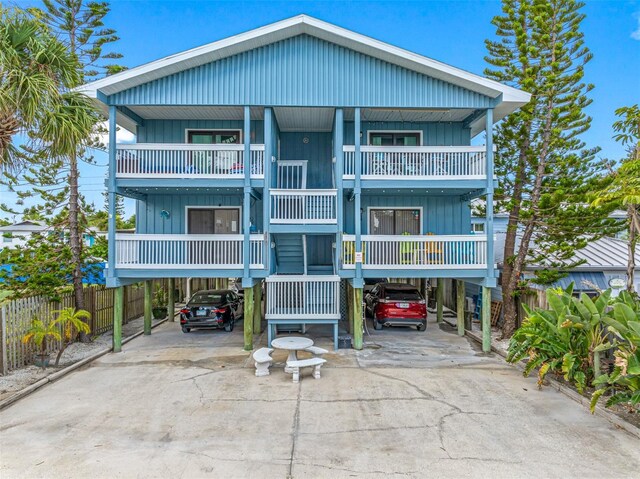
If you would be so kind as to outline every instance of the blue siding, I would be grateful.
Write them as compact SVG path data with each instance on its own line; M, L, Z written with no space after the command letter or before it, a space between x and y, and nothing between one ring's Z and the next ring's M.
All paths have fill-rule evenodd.
M470 144L471 137L469 128L464 128L462 122L441 122L437 123L429 122L369 122L363 121L361 125L362 133L362 144L368 144L368 131L391 130L421 130L423 138L423 145L428 146L464 146ZM353 145L355 141L354 134L354 122L345 122L345 138L344 143L347 145Z
M234 129L243 130L243 120L145 120L144 126L139 126L137 130L137 143L185 143L185 129ZM264 125L262 120L255 120L251 122L251 142L258 144L264 143Z
M324 106L403 107L487 108L494 101L488 97L307 35L300 35L162 78L112 95L109 100L118 105L157 105L161 104L180 105L225 105Z
M332 138L331 133L317 132L310 133L289 132L280 134L281 146L280 160L307 160L307 188L333 188L332 172L333 168L331 147L332 143ZM307 138L307 143L303 140Z
M185 206L210 206L214 207L223 206L242 206L243 194L239 193L213 195L203 194L149 195L146 201L137 201L136 224L136 232L142 234L185 234ZM251 217L256 225L258 231L262 231L262 201L255 201L251 206ZM169 211L170 216L167 220L159 214L163 210Z
M466 234L471 233L471 214L468 202L463 201L457 196L438 196L410 195L404 196L382 195L372 196L363 194L361 219L362 223L362 234L368 234L367 213L369 207L391 208L396 207L422 207L423 211L422 216L423 234L429 233L445 235ZM344 232L348 234L354 234L354 203L346 201L345 206L345 223Z

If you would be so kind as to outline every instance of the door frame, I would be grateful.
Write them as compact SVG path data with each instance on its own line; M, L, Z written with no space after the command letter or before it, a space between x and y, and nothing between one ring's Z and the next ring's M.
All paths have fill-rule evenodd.
M188 234L189 215L188 213L189 209L206 209L210 210L221 209L237 209L239 212L239 232L234 234L243 234L242 213L242 206L216 206L198 205L194 206L187 205L185 208L184 233L185 235Z
M404 207L386 206L367 206L367 235L372 235L370 227L370 212L372 209L377 210L420 210L420 224L419 228L421 232L423 231L423 223L424 219L422 206L410 207L402 206ZM381 236L386 236L385 234ZM423 233L419 233L422 235Z

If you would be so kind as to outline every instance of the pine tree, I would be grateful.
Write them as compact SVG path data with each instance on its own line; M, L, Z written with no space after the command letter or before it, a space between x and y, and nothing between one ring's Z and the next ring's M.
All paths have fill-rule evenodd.
M615 132L614 139L628 148L627 156L620 164L616 171L612 171L605 188L595 194L594 206L608 204L625 208L627 215L627 226L628 232L627 241L628 251L627 274L627 290L632 294L640 293L635 291L634 282L634 277L636 265L635 258L637 243L640 236L640 109L637 104L630 107L624 107L617 109L615 113L620 118L612 125Z
M496 192L497 207L510 213L505 243L502 284L504 304L503 337L510 337L515 329L517 312L516 295L527 285L522 275L528 262L548 265L545 271L537 273L540 282L556 280L559 274L574 266L571 259L575 251L606 232L614 223L607 219L611 207L590 208L586 195L601 184L605 163L595 157L599 149L586 147L580 136L590 127L591 119L583 110L592 102L588 95L594 85L584 83L584 67L593 58L586 45L580 27L585 16L581 11L583 3L573 0L502 0L502 14L492 20L498 39L485 41L489 53L485 60L492 66L485 71L486 76L532 93L531 101L499 124L495 132L496 156L496 171L500 184Z

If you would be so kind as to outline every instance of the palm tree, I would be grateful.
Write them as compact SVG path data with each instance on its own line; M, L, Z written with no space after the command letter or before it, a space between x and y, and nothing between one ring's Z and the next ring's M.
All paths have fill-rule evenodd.
M40 349L39 358L40 356L41 365L43 369L47 366L48 362L45 358L47 355L47 340L49 339L57 341L61 339L59 328L54 322L50 322L46 323L34 317L30 328L22 338L23 343L33 342Z
M56 358L55 364L56 368L64 351L68 345L72 343L75 337L75 332L87 334L91 331L85 320L90 319L91 315L87 310L78 310L70 307L60 310L52 312L59 315L52 323L55 327L59 327L62 331L62 338L63 342L62 347L59 351Z
M50 34L43 24L18 8L6 8L0 5L0 171L13 169L22 164L21 150L13 143L16 135L23 134L29 143L38 143L40 130L47 127L53 116L47 113L56 109L55 105L59 103L65 87L77 85L81 77L75 56L68 51L64 44Z

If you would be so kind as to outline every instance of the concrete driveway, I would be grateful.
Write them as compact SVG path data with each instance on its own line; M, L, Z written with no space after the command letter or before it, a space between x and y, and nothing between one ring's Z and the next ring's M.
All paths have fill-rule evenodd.
M256 378L247 353L242 350L241 328L229 334L222 331L182 333L175 322L155 328L151 337L141 337L124 346L124 353L109 355L22 400L0 413L0 477L183 478L213 477L217 478L464 477L514 478L519 477L569 478L638 477L640 466L640 441L550 389L537 391L534 379L526 379L499 358L481 354L467 339L458 337L447 327L430 324L426 332L400 329L372 332L363 351L341 351L328 355L321 381L312 379L307 372L296 386L282 370L285 352L275 352L276 363L270 377ZM328 336L315 343L329 346Z

